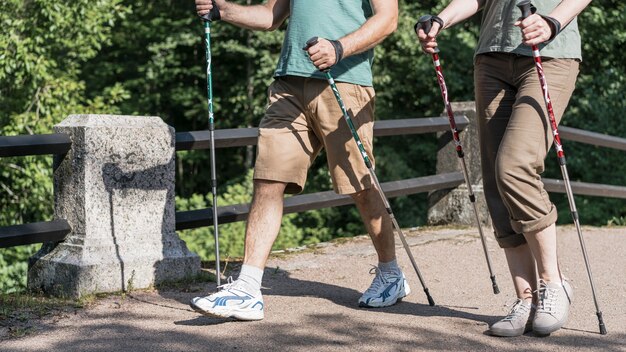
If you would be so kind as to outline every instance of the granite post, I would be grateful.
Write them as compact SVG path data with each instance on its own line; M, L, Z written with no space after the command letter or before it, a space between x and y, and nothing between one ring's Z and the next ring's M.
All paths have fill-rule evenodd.
M464 152L464 157L473 191L476 197L476 203L481 224L490 225L490 220L484 196L482 184L481 167L476 110L474 102L458 102L451 103L453 112L457 115L465 115L471 123L460 133L460 137ZM429 193L428 199L429 205L427 220L430 225L467 225L476 226L475 218L469 197L467 185L464 183L454 189L440 190ZM457 171L462 172L459 159L456 152L451 132L438 133L438 149L436 170L437 174Z
M190 252L175 231L175 200L174 196L175 168L175 131L157 117L98 115L71 115L55 127L55 133L67 133L72 139L72 148L66 155L54 156L55 217L66 219L73 229L63 242L44 244L39 252L32 257L29 264L28 285L30 289L52 294L73 297L102 292L126 291L135 288L146 288L165 281L174 281L197 275L200 270L200 258L195 254Z

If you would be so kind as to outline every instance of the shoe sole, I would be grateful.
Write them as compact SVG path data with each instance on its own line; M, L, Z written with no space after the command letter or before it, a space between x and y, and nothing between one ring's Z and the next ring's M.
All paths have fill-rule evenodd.
M398 298L394 300L393 301L383 302L379 305L369 305L363 302L359 302L359 307L364 308L382 308L394 305L402 300L402 298Z
M381 305L368 305L367 303L363 302L359 302L359 307L364 308L382 308L391 306L397 304L397 303L402 301L402 299L410 294L411 291L407 284L406 286L405 284L405 292L403 296L399 297L392 301L384 302L383 301Z
M532 331L532 327L529 323L527 326L520 330L521 329L495 329L491 328L487 331L493 336L502 337L514 337L521 336L528 332Z
M558 322L548 327L538 328L537 327L533 327L533 332L538 335L541 336L547 336L556 331L562 328L565 324L567 322L568 316L564 316L566 317L560 322Z
M195 311L205 316L215 318L230 319L230 318L242 321L252 321L263 320L264 316L263 312L252 314L229 313L229 314L212 311L205 310L191 302L189 305Z

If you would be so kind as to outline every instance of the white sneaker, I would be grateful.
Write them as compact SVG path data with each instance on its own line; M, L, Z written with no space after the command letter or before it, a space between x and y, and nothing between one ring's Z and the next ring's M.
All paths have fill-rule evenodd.
M518 298L513 306L507 316L490 326L489 332L494 336L507 337L521 336L526 332L532 330L532 319L530 319L532 311L532 307L531 303Z
M376 275L370 287L363 293L358 302L360 307L367 307L371 308L378 307L384 307L392 305L402 298L406 296L410 293L410 288L406 280L404 275L401 271L393 272L383 272L378 269L378 267L373 267L369 272Z
M264 305L262 296L260 291L252 294L248 292L243 284L238 280L219 286L221 290L205 297L196 297L191 300L190 307L202 314L213 317L228 318L232 318L240 320L260 320L264 318Z
M547 335L561 328L566 323L573 294L573 290L567 281L546 283L545 281L540 280L538 292L538 301L537 310L533 322L533 328L534 332L540 335Z

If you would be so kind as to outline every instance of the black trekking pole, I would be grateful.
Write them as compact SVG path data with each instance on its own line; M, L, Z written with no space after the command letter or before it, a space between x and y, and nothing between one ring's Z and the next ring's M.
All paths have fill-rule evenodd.
M389 215L395 230L398 234L403 246L407 253L413 267L423 288L430 306L434 306L435 303L431 296L414 258L409 246L401 229L396 220L389 203L383 191L374 171L373 166L349 115L333 78L330 73L330 69L321 70L325 75L340 107L344 118L347 123L356 144L378 192L386 210ZM305 50L309 47L316 44L318 40L316 36L306 42Z
M532 50L536 68L539 78L549 118L550 124L554 138L554 144L563 178L564 183L570 207L571 214L577 231L589 280L591 286L593 298L599 323L599 330L602 335L607 334L602 315L596 295L594 283L585 246L578 215L567 170L565 156L558 132L556 120L554 114L546 80L542 65L541 56L537 45L532 45ZM531 2L528 0L524 0L516 4L522 12L522 18L524 19L531 15Z
M497 285L486 243L486 239L482 229L478 212L475 195L473 191L464 157L464 153L454 117L454 114L449 101L447 88L438 55L439 49L435 47L435 53L431 54L442 96L447 113L452 135L464 178L468 189L469 199L472 205L473 211L480 236L492 284L494 294L501 293ZM426 34L432 28L433 16L429 15L425 15L420 18L414 27L416 34L421 25Z
M207 74L208 109L209 138L210 142L211 182L211 189L213 200L212 206L213 216L213 222L215 242L215 254L216 260L215 264L216 276L216 281L217 287L221 286L221 275L220 264L219 241L218 219L217 208L217 185L216 172L215 149L214 124L213 103L212 81L211 62L211 42L210 38L211 28L211 21L216 18L212 16L213 10L201 17L204 22L205 36L205 43ZM219 10L216 11L219 15ZM218 14L217 19L220 19Z

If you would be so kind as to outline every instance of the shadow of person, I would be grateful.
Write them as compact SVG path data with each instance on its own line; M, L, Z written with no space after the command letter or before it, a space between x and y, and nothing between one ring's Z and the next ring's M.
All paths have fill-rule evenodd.
M136 161L145 157L136 152L131 152L121 155L117 154L112 156L113 162L104 163L102 167L102 178L105 189L108 194L108 203L110 231L120 271L121 289L125 292L134 280L142 284L141 287L169 280L180 279L181 273L194 274L200 269L198 257L190 253L183 241L179 239L175 231L174 180L174 162L175 154L172 148L171 157L167 162L143 169L135 169ZM140 272L127 274L125 259L135 261L133 266ZM152 262L153 272L142 271L143 262ZM128 240L131 236L133 242L130 248ZM158 224L151 220L160 217ZM153 236L152 232L158 232L160 237ZM143 192L145 191L162 191L160 192ZM131 218L128 213L135 214Z
M351 309L360 310L364 312L372 310L382 314L403 315L409 315L419 317L447 317L465 319L490 325L497 321L499 317L474 313L466 310L476 310L476 307L431 306L426 303L416 303L405 301L401 301L393 306L381 308L362 308L358 306L358 300L362 293L357 290L328 283L318 282L294 278L286 271L274 268L265 268L262 292L265 297L277 296L298 297L304 300L308 297L325 299L333 304ZM232 319L208 319L195 318L189 320L173 322L178 325L198 325L207 324L211 325L233 321ZM171 293L161 292L162 295L168 295L172 298L178 300L182 303L188 303L191 296L183 296ZM214 292L214 284L210 283L209 292ZM413 294L420 294L416 290ZM295 310L293 314L299 314Z

